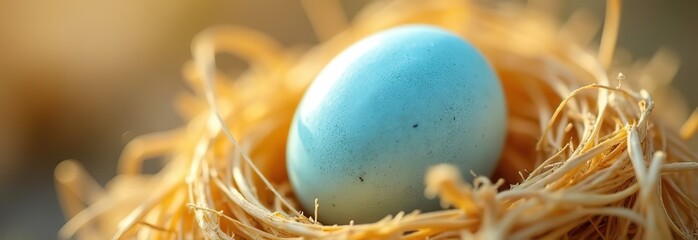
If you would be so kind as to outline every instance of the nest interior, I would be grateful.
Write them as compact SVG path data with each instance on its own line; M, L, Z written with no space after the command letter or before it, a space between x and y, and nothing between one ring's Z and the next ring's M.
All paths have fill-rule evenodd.
M58 234L62 238L78 237L87 239L124 238L181 239L284 239L288 238L375 239L443 239L616 238L633 237L646 239L691 238L698 236L698 155L686 145L698 127L698 111L679 129L688 110L676 107L679 99L668 84L677 66L670 54L662 51L644 65L613 59L619 23L620 2L608 0L605 24L598 48L590 45L600 28L591 17L582 13L573 15L564 23L532 6L484 6L470 1L438 0L373 2L349 22L336 12L340 8L335 1L305 1L305 6L313 25L323 42L309 49L285 48L267 35L241 27L216 27L205 30L194 39L192 46L193 60L186 64L183 71L192 91L175 99L175 105L188 124L177 129L138 137L127 145L119 162L118 175L104 187L98 185L75 160L64 161L55 170L60 199L68 221ZM285 167L286 134L296 107L305 89L315 76L336 54L363 37L386 28L408 23L427 23L445 28L467 39L487 57L501 79L507 101L508 117L507 137L502 157L493 177L481 176L466 184L452 166L440 165L426 170L425 193L452 207L436 212L397 213L371 224L323 225L315 219L322 214L322 198L317 209L299 209L289 185ZM249 69L235 77L216 69L215 57L217 53L232 54L249 63ZM165 167L156 174L142 174L142 162L155 157L162 157Z

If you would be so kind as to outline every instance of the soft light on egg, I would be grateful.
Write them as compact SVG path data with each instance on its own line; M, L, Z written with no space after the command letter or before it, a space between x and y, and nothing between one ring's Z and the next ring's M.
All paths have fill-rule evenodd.
M329 63L307 90L297 110L289 133L287 149L287 168L295 194L305 210L312 213L316 197L320 204L320 221L327 224L347 224L351 219L359 223L375 221L390 214L418 209L424 211L439 210L438 200L428 200L424 195L424 175L429 166L441 163L450 163L459 167L463 173L471 171L481 175L490 175L497 164L506 132L506 113L503 93L499 80L492 68L476 49L458 36L436 27L424 25L411 25L390 29L370 36L348 48Z

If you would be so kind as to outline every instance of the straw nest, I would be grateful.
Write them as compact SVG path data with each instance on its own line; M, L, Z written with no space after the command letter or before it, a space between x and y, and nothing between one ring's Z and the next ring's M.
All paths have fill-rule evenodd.
M193 42L194 60L185 66L184 74L195 94L183 94L175 103L188 123L180 129L138 137L128 144L119 162L118 174L104 189L97 185L75 161L65 161L57 167L56 174L60 198L69 220L58 234L63 238L78 237L88 239L120 238L179 239L274 239L301 238L350 239L441 239L462 238L467 239L590 238L695 239L698 234L698 155L686 146L698 126L698 111L679 129L681 111L666 84L676 70L677 63L662 50L651 61L632 64L623 60L613 61L620 10L620 1L608 1L605 23L598 48L588 46L598 31L599 22L580 11L563 24L533 7L508 5L493 8L466 1L453 0L377 2L366 6L348 25L335 1L304 1L313 26L323 42L307 50L295 49L287 50L264 34L238 27L215 27L202 32ZM323 214L322 198L317 209L299 209L287 179L284 156L287 129L297 104L306 87L329 60L352 43L371 33L397 25L416 22L438 25L466 38L484 53L500 76L507 97L509 123L504 154L493 178L479 176L471 183L463 182L455 168L443 164L427 170L425 195L437 198L450 207L436 212L397 213L371 224L323 225L314 219ZM248 62L250 68L234 78L216 69L215 53L232 54ZM141 167L143 160L161 156L166 166L155 175L142 174ZM664 96L665 105L655 104L654 95Z

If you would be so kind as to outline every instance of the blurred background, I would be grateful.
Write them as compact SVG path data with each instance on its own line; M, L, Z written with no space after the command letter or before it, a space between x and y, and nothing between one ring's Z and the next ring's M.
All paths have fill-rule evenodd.
M173 96L186 90L180 73L182 64L190 58L190 41L195 34L209 26L224 24L237 24L268 33L287 46L309 46L318 42L300 1L255 0L231 1L176 1L154 0L95 1L81 0L53 1L26 0L22 1L0 1L0 239L54 239L59 228L65 220L58 205L53 180L53 169L61 160L77 158L102 185L115 175L116 161L125 143L136 135L175 128L182 124L172 106ZM697 1L669 0L665 1L636 0L624 2L619 45L631 51L635 58L647 58L663 46L675 51L683 62L674 82L687 97L692 108L698 105L698 79L698 28ZM574 9L587 8L602 22L604 0L566 2L560 16L564 18ZM352 17L369 0L343 1L347 16ZM539 1L515 1L525 3Z

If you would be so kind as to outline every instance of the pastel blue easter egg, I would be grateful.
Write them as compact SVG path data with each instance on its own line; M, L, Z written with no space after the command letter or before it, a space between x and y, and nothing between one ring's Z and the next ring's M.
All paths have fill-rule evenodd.
M468 177L471 170L480 175L492 175L503 146L506 127L506 113L503 92L498 78L484 57L471 45L458 36L439 28L425 25L410 25L390 29L365 38L344 51L329 63L307 90L295 114L289 133L287 147L287 167L290 180L296 196L306 213L314 211L314 199L319 199L319 220L325 224L347 224L351 220L361 223L376 221L390 214L413 210L430 211L439 209L439 200L428 200L424 194L424 175L429 166L441 163L455 164Z

